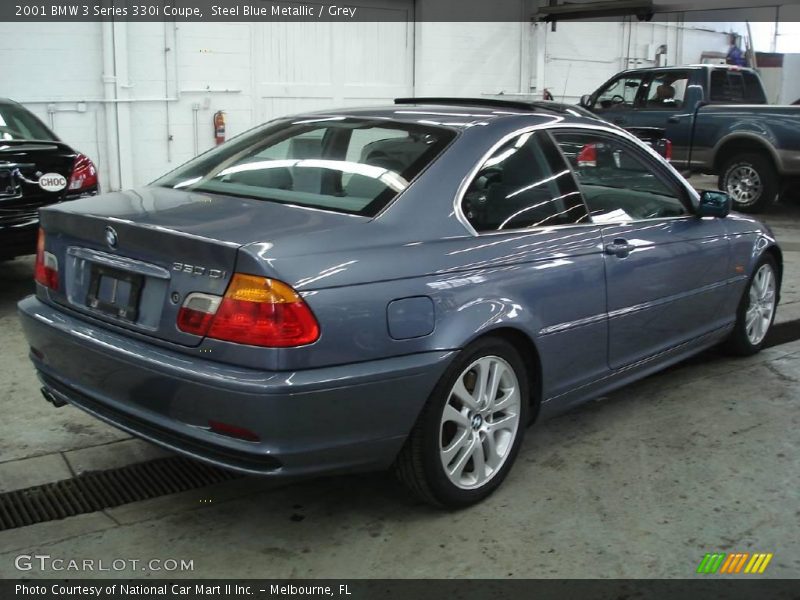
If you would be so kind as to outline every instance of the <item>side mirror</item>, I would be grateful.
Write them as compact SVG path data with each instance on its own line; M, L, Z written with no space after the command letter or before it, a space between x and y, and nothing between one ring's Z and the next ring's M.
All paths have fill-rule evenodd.
M587 94L584 94L580 99L579 101L579 105L584 108L591 108L591 95Z
M724 218L729 214L732 202L730 197L726 192L715 190L702 190L700 193L700 201L696 213L698 217L713 217Z

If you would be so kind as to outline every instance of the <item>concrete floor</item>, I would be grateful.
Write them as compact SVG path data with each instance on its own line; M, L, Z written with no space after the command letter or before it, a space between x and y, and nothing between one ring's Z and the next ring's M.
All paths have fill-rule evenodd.
M432 510L409 499L389 476L381 474L323 479L282 487L251 478L86 515L0 532L0 578L77 576L48 570L16 571L14 556L41 553L61 558L194 560L194 572L169 572L168 577L536 577L691 577L706 551L774 552L766 577L800 577L800 340L771 348L754 357L734 360L712 351L529 430L514 470L499 491L481 505L455 513ZM31 259L0 264L0 409L0 492L65 478L86 470L110 468L160 455L161 451L102 424L69 407L57 411L41 400L14 312L15 301L30 291ZM800 319L800 207L780 205L765 216L785 247L786 278L778 322ZM115 576L158 577L166 573L128 569ZM81 576L107 577L110 573L84 572Z

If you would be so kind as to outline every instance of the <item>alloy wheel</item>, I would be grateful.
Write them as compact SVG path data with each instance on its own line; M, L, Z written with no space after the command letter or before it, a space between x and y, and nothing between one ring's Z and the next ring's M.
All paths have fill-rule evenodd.
M776 305L776 282L774 272L770 264L763 264L757 271L752 281L749 291L749 303L745 313L745 331L749 342L755 346L761 343L766 335L771 324Z
M442 414L439 439L440 459L446 475L452 484L462 489L474 489L482 486L498 473L510 455L520 422L521 396L518 378L510 364L498 356L485 356L474 361L458 377L450 392Z

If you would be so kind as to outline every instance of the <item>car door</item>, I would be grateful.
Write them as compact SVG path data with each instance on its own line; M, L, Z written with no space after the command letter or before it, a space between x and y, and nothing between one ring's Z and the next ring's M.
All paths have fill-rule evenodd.
M592 111L602 118L623 127L627 127L632 124L635 114L635 108L637 99L645 76L641 73L624 73L611 80L592 96Z
M570 162L594 223L600 224L604 251L607 292L608 334L608 364L613 369L618 369L660 353L708 333L724 325L726 317L722 310L729 267L729 244L724 225L719 219L700 219L693 215L688 192L670 169L633 142L611 131L559 131L553 135Z
M470 277L480 278L482 289L478 301L468 287L464 288L464 312L489 303L492 307L490 320L504 318L504 307L509 307L513 317L535 339L541 363L542 388L547 397L554 397L608 375L605 312L606 294L600 227L592 224L573 177L560 152L546 132L525 131L507 140L486 157L465 188L459 207L462 215L477 236L454 242L466 246L450 253L460 261L455 264L458 279L463 281L468 269L475 269ZM450 303L459 306L458 291L455 287Z
M629 126L659 129L663 134L667 129L669 124L676 121L677 115L683 111L689 83L689 70L669 70L648 72L642 83L642 89L636 100L635 107L636 118Z

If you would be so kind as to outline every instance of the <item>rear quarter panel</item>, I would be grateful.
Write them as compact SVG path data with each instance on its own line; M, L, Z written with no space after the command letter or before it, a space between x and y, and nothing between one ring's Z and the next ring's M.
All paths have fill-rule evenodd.
M444 240L375 247L355 253L351 251L277 259L270 265L302 294L321 324L321 337L313 346L282 350L277 367L282 370L305 369L429 351L460 349L477 337L504 326L520 330L539 345L546 393L553 394L606 372L605 286L599 228L590 225L477 237L469 235ZM387 308L395 299L429 297L434 306L435 324L431 334L401 340L392 338L387 321ZM218 354L218 358L231 360L235 357Z

